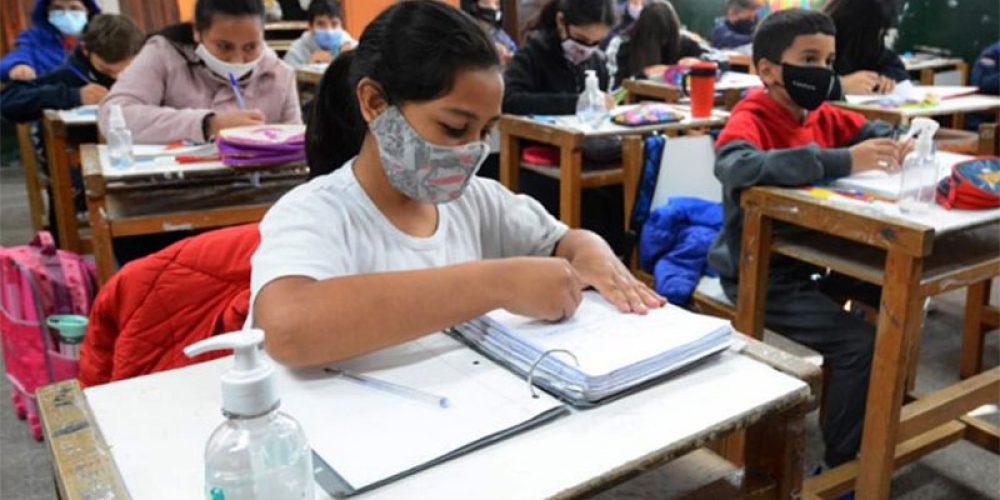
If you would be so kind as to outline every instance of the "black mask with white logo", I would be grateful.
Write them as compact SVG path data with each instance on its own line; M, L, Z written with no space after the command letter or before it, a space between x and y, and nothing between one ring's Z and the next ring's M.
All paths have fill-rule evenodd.
M838 80L833 70L825 67L799 66L786 63L782 63L783 85L793 102L805 109L812 111L818 108L823 102L839 97Z

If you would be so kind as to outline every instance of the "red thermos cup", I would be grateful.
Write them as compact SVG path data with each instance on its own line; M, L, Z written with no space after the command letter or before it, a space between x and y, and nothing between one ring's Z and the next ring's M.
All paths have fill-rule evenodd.
M714 103L715 83L718 70L716 62L701 61L693 65L682 80L682 90L690 97L692 117L700 118L709 117Z

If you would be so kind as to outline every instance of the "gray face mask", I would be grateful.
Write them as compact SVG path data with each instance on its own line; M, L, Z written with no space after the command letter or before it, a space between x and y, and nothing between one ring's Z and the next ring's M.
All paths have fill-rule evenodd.
M485 142L477 141L459 146L442 146L429 143L410 125L397 106L390 106L370 123L370 129L376 139L383 168L390 183L398 191L413 199L424 203L441 204L457 199L464 191L488 155L489 147Z

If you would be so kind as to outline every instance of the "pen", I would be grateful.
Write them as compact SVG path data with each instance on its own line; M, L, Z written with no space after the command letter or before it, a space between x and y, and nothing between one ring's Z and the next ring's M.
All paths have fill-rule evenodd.
M234 92L238 105L239 109L244 109L246 108L244 99L239 88L238 82L233 74L229 72L229 80Z
M349 372L337 369L325 368L324 371L333 374L338 374L349 380L386 392L442 408L447 408L451 405L448 398L432 394L416 389L362 375Z

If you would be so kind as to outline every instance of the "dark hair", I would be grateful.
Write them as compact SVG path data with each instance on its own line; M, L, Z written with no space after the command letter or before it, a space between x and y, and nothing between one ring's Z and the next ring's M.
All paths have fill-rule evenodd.
M317 17L326 16L333 18L342 18L342 10L340 4L337 0L312 0L307 12L307 18L309 23L313 23Z
M145 35L133 20L126 16L114 14L100 14L90 20L82 36L81 41L85 49L111 64L115 64L131 57L138 53L144 43Z
M306 150L311 178L331 172L358 154L367 130L356 99L356 89L359 81L366 77L378 82L389 105L433 100L450 92L457 74L466 69L499 68L499 59L493 42L470 16L438 0L408 0L396 4L383 11L364 29L356 49L340 55L326 71L321 81L307 128Z
M557 32L556 18L559 11L563 13L566 24L576 26L580 26L592 24L603 24L610 27L617 24L617 9L613 0L550 0L528 24L528 32L538 30L552 34Z
M747 10L760 8L757 0L727 0L727 10Z
M629 68L623 68L618 71L624 75L636 74L646 67L670 61L676 61L680 50L681 36L680 22L675 10L669 2L660 0L647 3L642 10L638 18L627 30L629 48L628 57Z
M852 73L859 70L877 70L884 51L884 40L887 30L896 25L898 10L895 0L828 0L822 9L833 21L837 29L835 71L842 75Z
M796 8L792 8L774 12L765 17L760 23L756 29L753 40L753 59L755 66L764 58L774 63L780 63L783 52L794 43L795 38L801 35L823 34L832 36L836 36L836 28L830 17L820 11L813 11Z
M219 15L238 17L252 16L260 19L263 25L265 17L265 9L262 0L197 0L195 7L193 23L184 23L172 25L161 30L158 34L177 44L188 45L194 45L193 31L203 31L211 27L215 17Z

